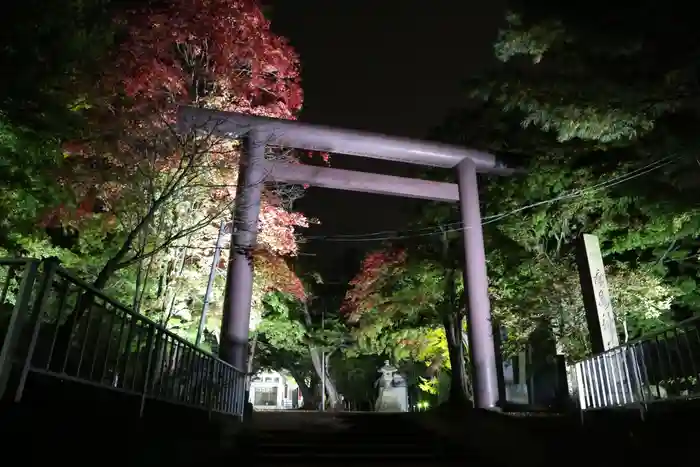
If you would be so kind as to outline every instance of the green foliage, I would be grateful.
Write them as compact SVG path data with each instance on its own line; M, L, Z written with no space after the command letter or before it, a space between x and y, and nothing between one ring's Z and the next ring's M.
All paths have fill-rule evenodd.
M214 144L210 141L173 135L161 118L132 111L126 119L120 106L141 107L123 97L118 53L125 38L121 29L126 5L108 0L74 0L50 5L28 0L4 12L0 25L12 42L0 48L0 68L13 71L0 76L0 256L56 257L75 274L183 336L190 337L196 332L220 218L228 218L232 197L219 194L235 186L236 143ZM218 334L223 294L223 279L216 277L206 325L208 334ZM266 292L269 271L258 268L256 279L257 299ZM144 76L161 76L147 69L140 70ZM226 244L218 268L227 261ZM275 232L264 231L267 237L276 238Z
M493 47L500 64L469 83L470 107L452 113L435 138L512 157L529 170L527 175L487 179L481 184L493 315L509 331L504 355L513 355L529 341L538 323L547 322L566 357L577 360L590 352L574 257L574 243L583 232L600 236L620 336L631 339L700 311L700 216L696 128L700 120L695 103L699 94L696 59L700 43L694 16L646 2L629 6L602 4L560 5L541 10L531 2L511 2L513 10ZM165 138L142 150L141 140L124 153L134 158L100 171L93 168L112 156L107 150L92 159L66 150L63 144L85 135L112 143L96 129L95 108L105 108L110 98L95 93L105 65L112 67L111 47L118 38L110 16L115 3L101 0L73 0L54 5L29 0L4 13L0 25L13 43L0 49L0 68L14 71L0 77L0 256L58 257L64 266L186 338L194 340L220 219L229 215L227 201L212 200L210 187L234 178L228 167L200 171L170 166L172 152L183 152L194 167L212 167L211 153L188 153ZM312 352L329 353L332 377L345 396L371 401L377 368L385 358L400 366L425 393L442 392L451 368L444 319L464 312L460 232L396 242L389 247L407 253L401 261L374 264L379 277L370 277L353 299L362 312L348 321L318 275L310 285L308 301L269 289L265 274L288 280L280 271L259 271L254 290L255 368L283 369L310 389L318 379ZM430 205L415 223L420 226L459 221L456 206ZM209 335L216 334L221 318L224 281L220 274L215 280L206 327ZM75 216L86 199L96 203L89 215ZM160 160L148 158L154 146L168 149ZM216 338L206 340L205 347L216 347ZM56 216L58 207L73 215ZM65 183L65 173L73 174L72 183ZM219 266L228 260L225 250Z
M503 347L505 357L516 354L532 337L538 323L545 322L557 340L559 348L572 361L591 353L575 261L575 243L582 233L598 234L607 266L606 270L621 340L633 339L700 311L697 275L700 226L697 184L692 181L698 174L696 128L698 119L694 105L698 84L691 82L700 38L690 18L673 31L670 16L647 2L638 7L607 6L596 9L586 5L538 10L537 6L526 1L511 15L494 48L501 64L467 85L474 99L467 108L452 113L433 137L445 142L479 148L512 159L529 170L527 175L484 179L481 185L493 317L509 331ZM425 236L391 245L407 253L406 265L373 279L376 290L353 302L365 304L357 328L357 351L430 362L423 353L443 340L428 344L425 337L439 331L445 272L459 265L460 251L452 247L448 260L440 257L436 239ZM430 205L415 223L419 227L457 222L460 218L456 206ZM640 35L639 23L654 31L669 31L673 39ZM425 391L435 392L439 380L428 378L420 384ZM687 50L677 50L681 34L692 35ZM614 15L598 15L612 8Z
M591 15L594 7L562 5L539 11L536 5L523 4L507 16L507 25L501 32L495 46L495 54L503 63L507 74L497 70L474 91L474 95L494 100L500 104L505 112L521 111L523 126L533 125L556 134L558 141L587 140L607 144L638 139L657 127L659 119L686 106L687 91L698 87L693 82L692 59L698 48L691 38L688 49L680 51L677 43L689 43L687 34L691 21L672 21L664 7L643 2L645 6L601 5L605 15ZM639 33L648 30L668 32L663 39Z
M280 293L268 293L264 299L264 310L261 321L257 325L255 331L259 336L260 341L267 343L267 364L276 369L284 368L284 363L294 354L301 356L308 354L307 335L305 328L298 320L299 313L297 309L300 305L292 298ZM276 359L273 352L280 352L280 357Z
M70 205L75 203L73 194L63 186L57 177L65 163L60 143L73 137L84 122L80 110L85 104L86 95L82 86L84 76L96 71L112 38L112 31L106 5L102 0L75 0L50 5L30 0L19 3L2 15L0 26L12 43L0 48L0 68L13 72L3 74L0 80L0 179L3 185L0 195L0 246L11 253L32 253L40 257L61 255L52 239L36 226L52 207L62 204Z
M113 42L114 30L111 16L113 3L108 0L72 0L50 4L36 0L28 0L17 4L5 12L0 19L0 26L11 42L0 48L0 65L3 70L13 70L0 76L0 108L11 121L42 136L63 138L75 132L83 122L79 110L85 107L87 96L92 90L88 84L90 77L96 78L104 61L108 59L108 48Z
M634 7L607 4L599 10L588 4L544 9L529 2L514 2L517 13L510 13L493 51L502 63L469 84L469 93L478 100L467 109L453 114L436 136L443 141L468 145L515 157L529 170L526 176L488 179L482 186L485 214L491 216L485 227L493 313L509 330L508 353L516 350L526 342L540 319L550 323L562 348L572 360L588 353L588 342L574 259L574 243L582 233L593 233L600 237L621 337L633 338L698 311L697 266L698 205L696 184L691 183L689 173L697 173L696 138L690 128L696 125L697 115L693 104L698 85L689 81L700 42L693 20L674 21L661 7L645 1ZM431 207L425 222L453 222L459 218L453 208ZM641 35L640 31L670 31L666 36ZM680 42L687 43L687 48L677 49ZM477 121L479 131L469 130Z

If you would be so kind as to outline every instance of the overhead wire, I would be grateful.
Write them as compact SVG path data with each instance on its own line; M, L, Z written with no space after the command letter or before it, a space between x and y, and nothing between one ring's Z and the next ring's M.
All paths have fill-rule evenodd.
M418 233L428 231L433 231L437 228L460 226L464 223L461 220L449 223L433 225L415 229L399 229L379 231L361 234L342 234L332 235L333 238L359 238L381 236L398 233L399 231L406 232L414 232ZM670 157L666 157L648 164L645 166L634 170L623 175L617 176L600 183L584 189L583 190L593 189L600 185L603 185L614 182L620 179L624 179L642 171L646 171L651 166L654 170L658 167L653 167L666 161ZM559 196L551 199L539 202L537 203L544 204L557 201L557 200L567 198L581 191L583 189L577 189L568 194ZM497 214L481 218L485 221L495 218L500 218L503 214ZM332 236L315 236L313 237L304 237L308 239L324 239ZM523 209L534 207L539 204L536 203L523 207Z
M559 201L574 199L595 192L604 190L655 171L676 161L678 157L667 156L634 170L584 188L576 189L564 194L545 200L530 203L508 211L483 217L481 225L487 225L529 209ZM386 241L425 237L463 231L469 228L464 226L462 221L448 223L436 224L416 229L403 230L406 234L398 235L402 230L388 230L359 234L343 234L327 236L307 236L302 238L301 242L308 240L317 241L340 242L351 242ZM184 247L205 250L210 250L214 247L197 247L188 245Z
M578 198L595 192L604 190L655 171L676 161L678 157L667 156L634 170L587 187L578 189L549 199L531 203L502 213L482 217L482 225L490 224L523 211L554 202ZM407 234L398 235L399 230L373 232L362 234L354 234L318 236L311 236L303 237L303 241L309 240L314 241L347 242L385 241L424 237L462 231L468 228L463 226L461 221L452 223L438 224L417 229L402 230Z

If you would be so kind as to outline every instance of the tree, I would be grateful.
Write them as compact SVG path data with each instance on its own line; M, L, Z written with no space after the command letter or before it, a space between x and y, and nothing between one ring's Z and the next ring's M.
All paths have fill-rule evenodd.
M31 136L34 143L55 144L61 138L71 133L84 122L76 112L84 102L84 95L101 71L102 60L112 44L114 31L111 22L111 6L108 0L69 0L59 5L48 5L36 0L27 0L5 12L0 20L0 25L9 40L0 50L0 66L13 72L3 74L0 78L0 107L4 122L9 122L17 129L23 130L25 136Z
M669 30L670 12L648 2L631 8L605 5L606 15L600 16L594 6L539 9L537 4L512 2L514 10L494 49L502 64L468 83L468 91L477 100L468 107L453 113L434 136L441 141L467 145L515 159L529 170L527 176L481 180L493 315L509 328L510 351L524 344L532 332L532 324L543 319L556 334L569 358L577 359L587 354L587 339L574 264L574 243L581 233L596 233L602 240L621 335L638 335L697 310L696 264L698 215L694 180L697 167L695 159L696 137L689 131L698 121L693 102L698 88L692 78L698 41L694 26L684 21L670 34L653 35L647 32ZM421 224L452 223L459 219L452 207L430 206ZM680 51L677 45L681 35L689 46Z
M492 131L483 139L467 134L474 146L521 155L521 162L533 168L525 177L481 180L485 236L493 318L508 329L508 342L503 343L504 357L511 356L528 344L537 324L544 322L558 340L561 353L574 360L589 354L588 335L574 259L575 242L581 233L596 233L603 240L614 307L618 313L620 334L626 334L625 322L638 330L652 331L669 321L662 315L671 313L671 301L680 295L679 289L659 275L656 250L670 237L694 230L693 214L678 206L672 211L639 196L643 171L635 171L629 160L617 160L616 172L608 172L592 165L602 154L580 142L558 143L550 136L519 127L509 114L484 113L493 120ZM424 214L422 224L449 224L457 227L458 213L449 205L431 205ZM475 117L471 109L453 116L457 122L448 122L444 128L459 129L461 123ZM464 138L464 133L443 131L441 139ZM628 300L632 295L630 289L641 299L631 307ZM604 154L614 158L616 149L611 148ZM529 160L524 158L528 147L533 149ZM655 303L653 311L641 303ZM659 293L669 300L652 298ZM480 124L487 127L489 119ZM638 287L641 282L649 287Z
M590 190L583 196L570 197L567 203L546 203L540 227L558 237L582 227L597 230L603 237L614 236L609 245L611 253L640 252L644 250L660 250L655 255L664 262L670 259L664 250L669 244L691 256L695 246L686 242L697 234L697 206L695 202L696 140L693 131L698 117L693 103L699 89L693 79L694 55L700 40L691 21L676 21L678 12L654 2L644 2L634 8L606 5L606 16L591 15L591 6L541 9L537 5L514 2L514 9L495 46L495 52L504 64L470 83L472 95L487 100L487 107L500 109L507 120L492 114L492 126L506 121L507 131L521 136L500 135L508 142L500 146L523 148L523 136L531 141L528 164L534 169L528 180L510 187L497 183L492 185L507 192L493 192L493 199L517 199L524 195L535 202L566 191L599 185L602 181L616 176L626 180L620 188ZM520 132L513 124L514 118L529 130ZM568 205L578 216L554 208ZM467 143L476 144L479 138L472 137ZM649 31L669 31L657 36ZM685 47L677 47L682 36ZM525 186L527 191L514 195Z
M328 343L330 330L317 328L314 317L307 300L300 300L290 295L275 291L267 293L263 299L264 306L262 315L253 333L252 339L255 344L254 357L257 368L269 368L279 371L287 371L295 379L301 390L306 408L317 408L322 386L325 390L329 406L335 409L339 404L339 396L329 364L324 365L321 360L334 352Z
M3 93L0 111L0 169L14 189L0 195L0 212L7 213L0 228L0 244L5 254L60 258L63 264L113 296L189 338L199 315L220 219L229 219L236 192L239 144L199 133L180 134L173 125L174 110L183 104L293 119L302 102L297 56L284 39L274 34L254 1L147 2L126 12L122 3L96 2L71 2L69 10L41 8L40 26L35 30L9 19L7 27L27 40L0 53L2 63L24 65L15 69L27 80L10 83L15 90L32 81L39 84L39 89L26 89L25 103L12 98L21 93ZM290 289L279 280L278 255L293 255L297 252L296 230L309 224L303 214L293 211L292 202L304 192L297 187L266 186L259 223L258 248L252 253L257 267L257 290ZM288 161L312 155L274 148L267 156ZM41 119L27 119L27 106L45 109ZM212 328L220 317L221 305L215 298L210 319ZM30 67L19 59L32 54L41 59ZM222 295L223 280L215 279L214 295ZM19 16L31 14L29 9L19 9ZM54 34L56 43L44 39ZM225 247L221 262L228 258Z
M530 339L540 323L544 323L558 344L558 350L572 362L588 356L591 350L587 326L576 268L570 258L562 258L552 261L543 256L529 257L525 256L514 261L507 261L498 250L489 253L491 303L493 316L508 330L508 338L501 349L505 357L511 357L531 343ZM605 268L610 289L612 305L623 342L670 324L671 304L680 291L668 284L647 268L632 268L624 263L612 262Z
M325 388L328 404L331 409L339 408L340 399L335 379L338 374L332 370L348 341L347 330L342 322L335 318L331 310L326 308L330 302L319 292L324 283L318 274L310 274L308 279L303 282L282 258L266 254L255 258L266 258L266 263L262 263L264 274L270 274L264 289L257 288L253 297L259 297L263 306L258 308L263 312L253 320L259 323L250 337L254 343L253 356L257 366L289 371L301 388L307 408L318 405L321 388Z
M57 202L67 202L71 195L57 182L54 172L62 163L61 141L66 137L72 138L84 123L80 110L84 99L85 81L96 76L101 59L111 45L113 30L105 3L100 0L70 1L57 5L42 5L32 0L17 5L4 13L0 19L0 26L10 41L0 49L0 68L13 71L0 76L0 177L3 181L0 209L2 220L0 231L0 247L14 253L16 247L10 233L31 236L36 230L37 220L43 216L45 208Z
M504 29L495 45L496 56L505 64L485 85L477 87L477 95L485 95L501 104L507 113L516 109L523 112L523 125L535 125L546 131L552 130L560 141L579 139L609 144L633 141L652 131L662 117L692 108L690 97L697 94L698 87L694 79L694 57L700 45L700 39L691 16L657 2L646 1L630 6L597 2L582 5L550 6L514 1ZM504 80L505 72L518 78Z
M298 312L297 301L287 295L278 292L268 294L263 298L264 310L260 321L253 332L255 369L272 369L276 371L286 370L295 380L301 391L306 409L316 409L318 402L317 394L319 385L318 374L312 362L308 344L306 330L294 312Z
M191 103L219 109L282 118L292 118L301 107L303 98L300 82L298 57L285 39L272 33L270 24L254 0L235 0L191 1L179 0L174 2L148 2L143 6L127 12L119 21L125 25L127 37L119 49L117 60L119 73L106 79L104 84L137 101L139 105L129 107L139 112L149 108L164 109L178 103Z
M339 409L341 400L332 370L333 356L347 344L347 330L344 324L329 307L329 300L321 294L324 285L321 276L313 273L307 281L307 297L301 304L301 319L307 333L309 350L312 362L325 390L328 404L331 409Z
M513 11L495 46L496 55L505 63L472 84L473 95L487 99L487 105L502 109L509 123L515 118L527 127L528 139L536 127L540 134L534 141L550 140L531 151L530 163L534 173L520 184L492 184L491 199L527 199L535 202L578 189L579 194L556 203L547 203L530 210L540 233L562 247L581 231L597 233L603 240L604 252L611 260L629 264L633 269L645 263L668 284L681 290L673 307L687 317L699 302L693 271L697 268L697 238L698 228L696 138L693 130L698 120L694 102L698 92L694 58L700 42L694 23L679 11L651 1L633 7L606 4L604 17L593 13L595 6L540 9L536 4L513 2ZM516 147L523 147L521 141L502 135ZM511 206L493 205L494 210L515 207ZM510 132L525 134L510 125ZM617 177L615 183L600 183ZM531 238L530 246L539 242Z
M115 51L116 73L106 74L100 83L102 94L88 111L92 121L76 162L70 169L70 185L86 197L86 187L98 186L103 190L97 194L103 204L114 206L114 198L145 206L124 231L124 240L95 279L95 285L101 289L116 270L151 255L213 223L228 209L234 196L239 152L237 144L207 135L180 135L172 125L177 104L184 104L255 113L290 118L301 104L301 92L298 82L298 59L284 41L271 33L267 22L254 2L221 0L212 2L148 3L121 16L119 21L127 36ZM205 216L194 216L193 222L173 234L169 231L161 244L140 255L133 250L137 238L154 224L161 210L182 209L182 200L194 200L189 214L205 212ZM295 226L306 225L301 215L290 215L277 207L272 193L266 198L263 214L264 227L274 225L274 214L291 233L281 237L289 242ZM293 252L293 245L271 245L284 253ZM212 206L211 199L225 201L224 205ZM96 181L95 168L103 169ZM141 183L134 183L135 177L144 179ZM193 218L187 215L177 220Z
M121 238L110 237L112 255L105 255L105 264L95 275L95 285L102 289L117 270L144 260L209 226L229 209L235 194L238 145L207 136L179 135L172 126L172 117L176 106L183 103L290 118L301 104L297 57L283 39L272 34L266 21L253 1L217 1L213 2L150 3L119 16L117 24L126 34L108 61L120 64L106 73L81 110L90 123L84 130L83 138L65 145L67 159L59 178L75 195L77 207L60 205L45 218L46 225L65 225L85 217L103 217L120 227ZM261 243L277 253L288 254L296 250L293 227L306 225L306 219L298 213L289 213L281 206L279 192L268 191L263 206ZM141 240L157 230L162 234L160 243ZM295 157L287 151L284 157Z
M350 321L357 324L356 337L361 352L388 355L395 361L423 359L427 368L425 375L429 380L437 376L436 367L448 370L450 375L450 399L453 404L464 404L470 393L465 364L464 343L464 319L465 305L463 299L456 298L463 296L459 264L454 264L451 259L449 239L445 236L435 244L414 245L411 249L384 250L371 253L365 258L361 270L353 281L346 297L344 309ZM439 345L434 339L444 339L446 354L438 350ZM442 329L435 334L441 325Z

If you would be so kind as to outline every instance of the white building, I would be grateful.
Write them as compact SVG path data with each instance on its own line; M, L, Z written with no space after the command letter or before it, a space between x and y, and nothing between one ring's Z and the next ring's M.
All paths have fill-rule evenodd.
M296 408L302 406L303 400L297 384L293 379L286 376L283 373L271 371L266 371L259 373L252 378L250 388L250 401L253 405L254 410L280 410Z

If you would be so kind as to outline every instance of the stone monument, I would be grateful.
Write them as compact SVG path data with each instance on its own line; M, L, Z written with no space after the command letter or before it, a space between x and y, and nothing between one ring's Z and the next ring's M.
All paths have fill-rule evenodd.
M397 373L398 370L387 361L384 362L384 366L377 371L382 374L375 384L378 388L378 398L375 405L375 411L380 412L408 412L408 395L406 381L401 375Z
M642 382L642 374L639 364L641 356L636 354L635 348L620 347L615 314L612 306L599 239L594 235L585 234L578 240L577 251L577 261L592 354L600 356L590 363L596 368L578 366L577 381L585 379L587 383L586 388L578 388L580 404L586 404L583 400L583 389L591 400L603 400L605 405L614 403L611 401L624 401L636 397L641 398Z
M599 240L596 235L585 234L578 240L577 251L577 261L581 288L591 344L592 354L599 354L619 346L619 341L614 311L611 302Z

